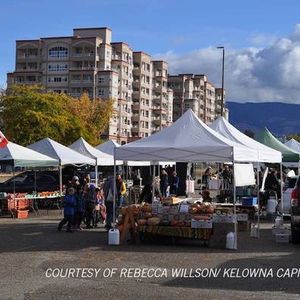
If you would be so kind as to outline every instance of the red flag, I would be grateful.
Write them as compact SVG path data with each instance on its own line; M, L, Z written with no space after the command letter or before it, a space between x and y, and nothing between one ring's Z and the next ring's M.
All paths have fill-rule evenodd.
M1 131L0 132L0 148L4 148L8 143L8 140L7 139Z

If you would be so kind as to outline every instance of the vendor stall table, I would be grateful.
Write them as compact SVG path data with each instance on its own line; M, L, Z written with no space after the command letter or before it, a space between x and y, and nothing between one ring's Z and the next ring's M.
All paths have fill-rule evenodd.
M195 239L207 242L209 241L212 234L212 229L197 228L185 227L163 226L152 226L146 225L144 226L138 226L137 229L140 235L140 239L143 240L145 236L145 234L157 235L162 236L169 236L174 238Z

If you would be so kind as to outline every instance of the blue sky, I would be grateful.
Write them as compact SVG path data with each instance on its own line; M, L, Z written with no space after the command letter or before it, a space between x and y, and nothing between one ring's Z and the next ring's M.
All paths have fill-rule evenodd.
M299 87L295 84L291 87L289 83L282 87L279 94L277 85L279 78L273 78L270 69L265 79L259 63L263 59L266 66L274 64L262 55L269 52L269 56L273 57L276 49L283 44L277 44L285 38L293 41L293 52L284 52L285 58L284 62L292 56L294 60L288 64L296 63L300 67L300 53L298 56L298 45L300 38L292 40L292 36L297 35L300 21L300 0L266 0L236 1L232 0L220 1L212 0L208 1L142 0L35 0L1 0L0 5L0 87L4 85L7 71L13 71L15 61L15 39L31 39L49 36L60 36L71 35L73 27L99 27L106 26L113 29L113 41L126 41L136 50L142 50L156 57L160 57L169 61L171 72L184 72L207 73L212 82L219 84L220 54L214 46L223 44L226 48L226 82L229 96L236 101L246 101L250 96L259 101L300 101L300 96L296 97L299 92ZM264 89L259 93L248 93L242 92L246 87L251 89ZM287 96L296 99L282 99L286 96L286 89L292 89L293 93ZM230 77L232 72L236 72L236 79ZM242 83L237 82L241 71ZM284 69L288 77L289 70ZM247 77L251 83L248 87Z

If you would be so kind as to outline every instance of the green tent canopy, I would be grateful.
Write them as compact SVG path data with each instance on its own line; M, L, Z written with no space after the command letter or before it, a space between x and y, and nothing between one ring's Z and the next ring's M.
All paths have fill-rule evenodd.
M256 140L261 143L264 144L269 147L279 151L283 154L282 160L284 162L299 162L300 160L300 153L293 150L282 143L276 138L274 137L270 131L266 128L259 132L256 136Z

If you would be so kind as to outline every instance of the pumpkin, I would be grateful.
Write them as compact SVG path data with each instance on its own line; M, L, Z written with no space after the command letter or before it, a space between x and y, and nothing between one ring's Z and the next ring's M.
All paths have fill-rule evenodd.
M160 222L160 218L156 217L151 217L153 218L149 218L147 221L147 224L150 225L154 225L154 226L159 224Z

